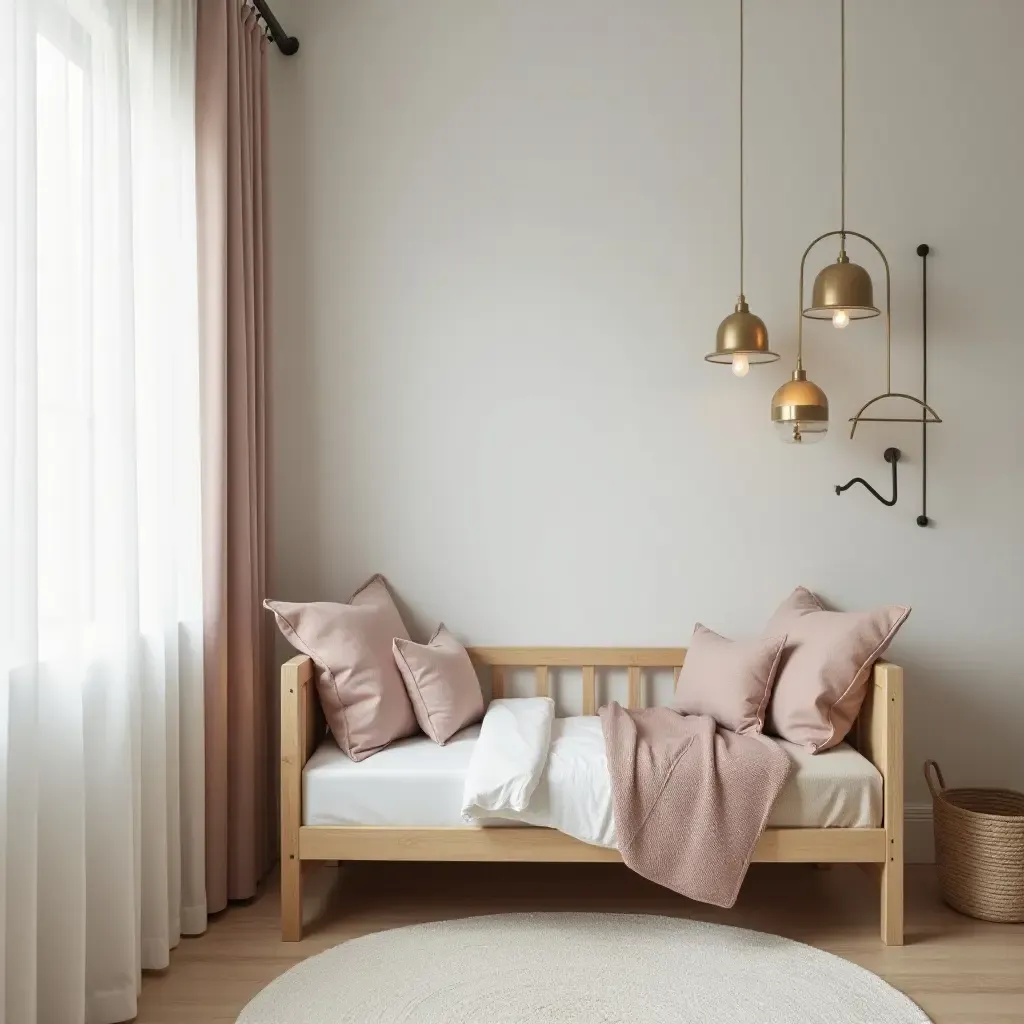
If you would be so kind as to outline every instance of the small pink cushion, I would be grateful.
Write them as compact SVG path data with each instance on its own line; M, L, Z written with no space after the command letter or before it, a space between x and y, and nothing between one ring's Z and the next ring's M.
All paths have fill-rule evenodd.
M342 751L354 761L361 761L396 740L416 733L416 718L392 654L393 638L409 636L383 576L376 575L363 585L347 604L322 602L294 603L265 600L264 605L274 613L281 632L298 651L311 657L319 670L318 691L328 725Z
M675 708L687 714L709 715L722 726L738 733L759 733L763 730L765 714L779 662L786 640L785 636L743 641L728 640L697 622L678 681L675 697Z
M765 634L789 634L768 712L767 732L805 746L812 753L824 751L843 741L860 712L872 666L881 657L912 610L903 606L887 606L866 612L847 613L826 610L815 594L800 586L779 607L765 628Z
M397 637L393 643L394 657L412 703L416 718L423 732L438 744L444 745L450 737L463 728L482 719L484 712L484 703L478 678L468 654L462 644L441 624L428 644L422 645Z

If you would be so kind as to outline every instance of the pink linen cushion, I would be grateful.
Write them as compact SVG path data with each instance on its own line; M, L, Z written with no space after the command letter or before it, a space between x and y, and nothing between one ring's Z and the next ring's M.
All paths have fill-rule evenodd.
M768 712L766 732L805 746L812 753L821 752L842 743L860 712L872 666L881 657L912 610L903 606L885 606L871 611L846 613L826 610L814 593L800 586L778 608L763 632L788 635Z
M263 605L274 613L281 632L298 651L311 657L319 670L318 691L328 725L342 751L354 761L360 761L387 746L390 742L416 733L416 718L392 654L393 638L409 636L383 576L376 575L364 584L346 604L324 602L296 603L266 600Z
M786 640L785 635L746 641L731 641L697 622L680 674L675 694L675 709L688 714L711 716L721 726L739 733L761 733L772 687Z
M467 651L442 623L426 646L407 639L397 638L393 641L393 653L420 727L424 733L441 746L458 731L484 718L484 704L479 681Z

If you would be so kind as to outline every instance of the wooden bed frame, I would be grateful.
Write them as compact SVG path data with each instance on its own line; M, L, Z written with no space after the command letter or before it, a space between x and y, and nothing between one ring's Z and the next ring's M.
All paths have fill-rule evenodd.
M549 828L307 826L302 824L302 770L326 731L316 690L315 671L310 657L297 656L281 667L281 928L284 941L299 941L302 936L302 863L312 861L452 861L621 862L618 851L591 846ZM883 780L883 822L880 828L766 828L752 858L755 862L816 863L860 863L871 867L879 877L881 896L881 938L887 945L903 944L903 669L881 661L875 665L864 706L848 740L879 770ZM469 649L476 666L490 669L493 698L503 696L507 670L533 669L537 694L549 693L549 668L577 668L583 671L583 714L596 714L596 670L611 668L628 670L628 707L642 707L642 670L674 669L677 677L685 656L683 648L553 648L483 647Z

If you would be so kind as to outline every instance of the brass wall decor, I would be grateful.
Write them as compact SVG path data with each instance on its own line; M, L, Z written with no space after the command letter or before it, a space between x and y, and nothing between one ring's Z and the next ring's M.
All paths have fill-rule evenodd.
M744 0L739 1L740 24L739 41L740 70L739 87L739 209L740 243L739 251L740 275L739 294L734 311L725 318L718 327L714 351L704 356L707 362L731 365L734 374L741 377L746 375L751 364L774 362L780 357L770 350L767 328L762 320L750 311L744 293L744 127L743 119L744 99Z
M891 383L892 372L891 361L891 284L889 263L882 249L871 239L864 235L856 235L873 246L882 258L885 270L886 297L885 310L886 356L886 390L865 402L855 415L848 420L851 424L850 439L854 437L858 425L862 422L886 422L890 423L919 422L924 426L943 422L933 408L925 401L907 393L893 391ZM903 399L914 403L921 407L921 414L912 416L864 416L865 411L874 404L888 398Z
M872 280L864 268L850 261L846 252L845 192L846 171L845 68L845 0L840 0L841 82L841 227L839 231L829 233L840 237L840 248L836 263L827 266L818 273L814 282L810 307L802 308L802 316L813 319L831 319L836 328L845 328L852 320L876 317L881 313L874 303Z
M931 248L926 244L919 245L916 250L922 261L922 398L903 393L891 392L891 351L889 287L889 267L884 255L871 239L866 239L877 248L885 263L887 291L886 302L887 346L887 391L864 404L856 416L851 418L851 439L859 422L865 421L895 423L920 423L922 436L921 514L916 517L916 524L921 527L929 527L933 522L927 514L928 447L928 426L942 421L927 401L927 371L928 361L927 328L927 257ZM864 410L874 403L885 398L902 398L915 403L921 408L920 416L886 417L863 416ZM863 478L857 477L844 484L835 486L836 495L841 494L855 484L863 484L879 501L888 506L895 506L897 499L897 464L902 456L898 448L887 448L884 454L884 459L892 465L892 499L887 499Z

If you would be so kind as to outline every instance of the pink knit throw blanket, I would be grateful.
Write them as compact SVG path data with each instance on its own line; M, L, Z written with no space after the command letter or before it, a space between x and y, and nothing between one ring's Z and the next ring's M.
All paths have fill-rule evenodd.
M690 898L726 908L735 903L758 839L793 766L781 746L762 736L737 734L718 727L708 716L685 716L666 708L626 709L614 702L600 711L611 783L618 847L625 863L637 873Z

